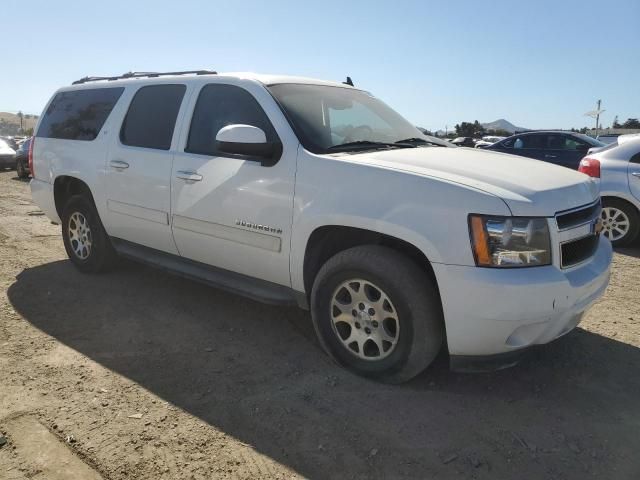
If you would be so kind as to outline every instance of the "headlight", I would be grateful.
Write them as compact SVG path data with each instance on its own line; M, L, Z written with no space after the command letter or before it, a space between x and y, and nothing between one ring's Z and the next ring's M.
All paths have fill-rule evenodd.
M469 215L469 224L472 247L477 266L488 267L522 267L547 265L551 264L550 236L547 220L543 218L507 217L476 215Z

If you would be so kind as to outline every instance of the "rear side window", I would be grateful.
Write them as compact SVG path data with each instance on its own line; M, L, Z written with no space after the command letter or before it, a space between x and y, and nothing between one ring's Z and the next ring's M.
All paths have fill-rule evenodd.
M44 114L36 136L44 138L49 138L90 141L95 139L125 88L112 88L85 89L58 93L51 102Z
M556 150L579 150L589 146L582 141L574 137L565 135L548 135L548 148Z
M140 88L134 96L122 125L120 136L121 141L124 145L155 149L167 150L170 148L178 112L186 89L185 85L154 85Z
M185 151L191 153L220 156L231 156L230 154L217 151L215 138L220 129L226 126L234 124L242 124L254 126L262 129L265 133L267 142L275 142L279 141L276 133L266 114L257 101L249 92L237 86L221 84L208 84L201 90L193 114L187 145Z

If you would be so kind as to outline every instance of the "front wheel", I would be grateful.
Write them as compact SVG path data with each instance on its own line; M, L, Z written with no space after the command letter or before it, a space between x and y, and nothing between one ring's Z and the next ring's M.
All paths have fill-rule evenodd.
M603 233L612 243L613 247L625 247L631 245L638 236L640 229L640 215L636 209L630 204L625 201L614 198L605 198L603 201L602 215L603 229Z
M387 247L371 245L352 248L336 254L322 267L315 280L311 295L312 320L321 345L336 362L357 374L387 383L400 383L408 380L421 372L434 360L440 349L443 337L443 321L441 305L435 286L430 278L407 257Z

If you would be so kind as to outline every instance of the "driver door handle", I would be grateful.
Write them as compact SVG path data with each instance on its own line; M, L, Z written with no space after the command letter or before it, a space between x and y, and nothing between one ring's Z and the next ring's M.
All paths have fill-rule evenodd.
M129 164L126 162L119 160L111 160L110 162L110 166L118 170L123 170L129 168Z
M203 176L193 171L187 171L181 170L176 172L176 177L180 179L184 180L190 183L193 182L201 181L203 178Z
M543 156L546 158L557 158L557 156L556 155L546 154Z
M632 172L631 175L636 176L634 177L640 178L640 172Z

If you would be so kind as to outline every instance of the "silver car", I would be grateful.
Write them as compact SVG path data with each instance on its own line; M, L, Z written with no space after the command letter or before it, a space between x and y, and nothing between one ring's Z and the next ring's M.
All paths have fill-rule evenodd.
M15 156L16 152L4 140L0 139L0 168L11 168L15 167Z
M588 154L581 162L579 170L593 177L600 179L600 188L603 205L602 214L604 233L616 247L629 246L636 240L640 231L640 137L635 138L626 138L624 142L610 144L596 152Z

